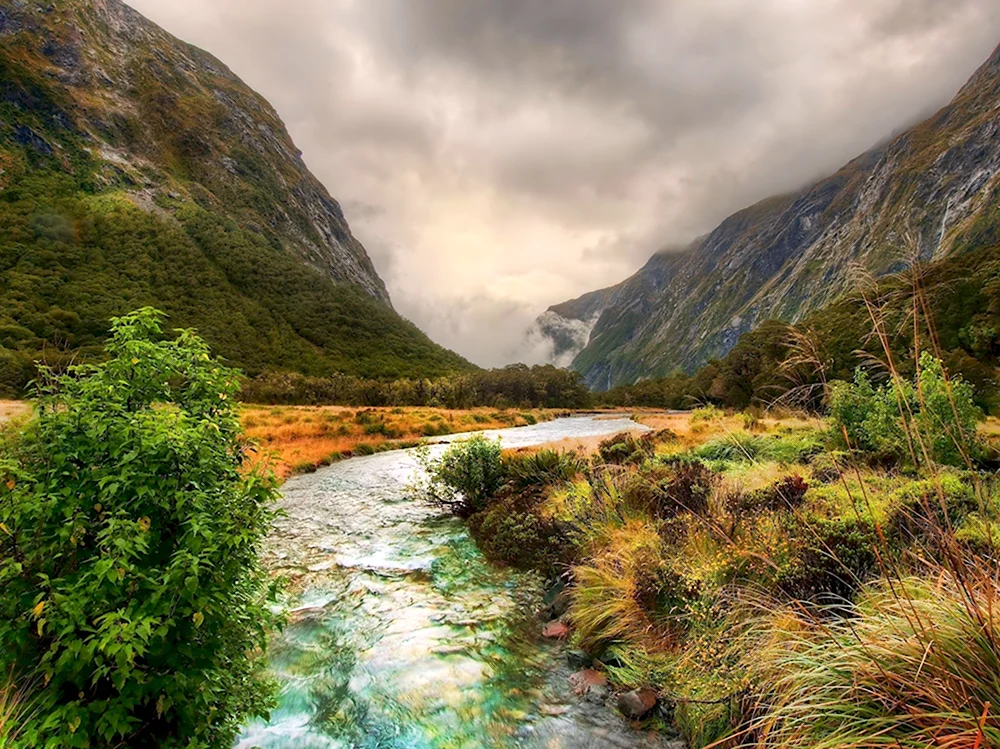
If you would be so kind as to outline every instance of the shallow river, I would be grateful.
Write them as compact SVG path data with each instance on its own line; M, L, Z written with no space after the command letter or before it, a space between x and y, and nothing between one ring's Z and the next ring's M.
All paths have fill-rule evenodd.
M651 747L668 745L634 732L605 705L574 697L568 685L569 669L559 647L535 643L541 583L534 575L493 568L485 563L461 523L415 497L408 489L420 468L413 451L399 451L348 460L284 484L284 517L278 520L266 553L267 564L290 578L292 621L270 652L271 670L281 684L280 706L269 721L249 724L236 745L242 749L357 747L363 749L455 749L469 747L545 747L560 748ZM509 447L531 446L565 438L589 437L645 428L625 419L572 417L523 428L485 432Z

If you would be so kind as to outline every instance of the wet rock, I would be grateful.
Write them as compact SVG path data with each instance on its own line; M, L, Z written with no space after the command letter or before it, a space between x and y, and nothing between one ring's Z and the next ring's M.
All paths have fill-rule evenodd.
M566 659L569 666L575 669L581 669L589 665L591 660L589 655L585 651L578 649L571 649L566 652Z
M542 715L550 717L557 717L566 714L571 709L567 706L563 705L554 705L544 704L540 706L539 710Z
M569 607L569 598L566 592L569 580L567 575L562 576L547 590L543 600L544 607L541 613L544 618L549 619L558 619L565 615Z
M564 623L560 621L554 621L547 624L542 630L542 636L551 639L564 639L568 637L570 631L568 626Z
M611 694L609 687L600 684L596 684L589 687L584 695L587 702L595 704L603 704L607 701Z
M626 717L633 719L640 719L649 714L658 703L658 694L650 689L638 689L619 695L617 705L620 712Z
M589 690L595 687L607 688L607 678L605 674L589 669L584 669L569 676L568 680L575 694L579 696L585 696Z
M436 655L444 656L465 654L467 651L467 647L463 645L444 645L440 646L431 647L430 652Z

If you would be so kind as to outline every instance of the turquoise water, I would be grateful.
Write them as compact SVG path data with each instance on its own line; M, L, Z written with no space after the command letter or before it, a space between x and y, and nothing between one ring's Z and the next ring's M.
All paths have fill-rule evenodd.
M278 520L264 557L268 566L289 579L290 624L274 643L269 666L281 685L280 706L267 721L248 724L236 745L242 749L324 749L346 747L365 749L430 749L509 746L582 747L654 746L632 735L627 726L603 706L568 705L561 657L550 647L538 647L533 637L539 625L533 617L542 595L541 582L535 575L499 569L486 564L462 525L407 491L420 468L412 451L400 451L349 460L285 484L284 517ZM643 428L625 419L574 417L518 429L487 432L512 448L567 438L603 435Z

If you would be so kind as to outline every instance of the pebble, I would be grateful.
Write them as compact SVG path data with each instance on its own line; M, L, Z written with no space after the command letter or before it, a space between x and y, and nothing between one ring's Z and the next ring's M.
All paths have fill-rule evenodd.
M658 697L657 693L650 689L637 689L619 695L617 705L620 712L625 716L632 719L640 719L647 715L658 703Z
M542 630L542 636L551 639L564 639L568 637L569 633L569 627L564 623L560 621L554 621L547 624Z

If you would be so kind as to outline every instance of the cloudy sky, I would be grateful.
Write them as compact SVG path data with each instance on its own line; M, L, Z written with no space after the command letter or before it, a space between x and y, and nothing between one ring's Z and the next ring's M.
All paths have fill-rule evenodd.
M537 355L517 348L526 327L545 307L630 276L654 251L684 243L747 204L829 173L879 140L943 105L1000 41L1000 2L993 0L150 0L127 1L176 35L213 52L276 106L310 166L344 207L356 235L365 243L399 310L439 341L485 366Z

